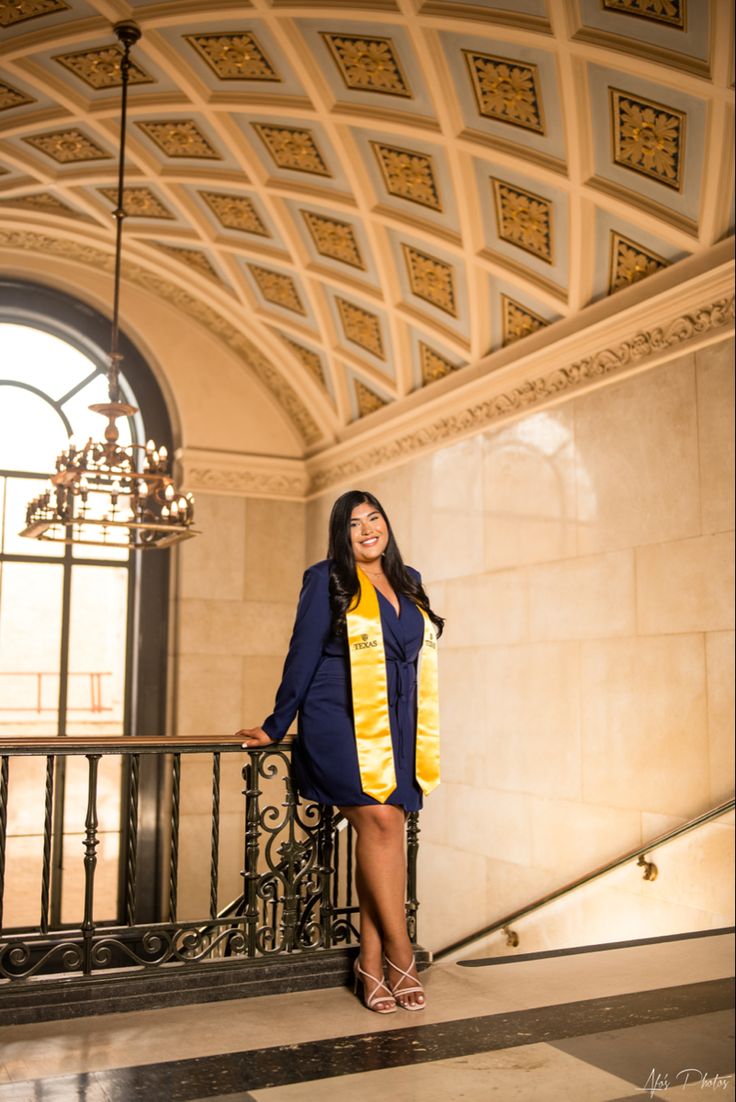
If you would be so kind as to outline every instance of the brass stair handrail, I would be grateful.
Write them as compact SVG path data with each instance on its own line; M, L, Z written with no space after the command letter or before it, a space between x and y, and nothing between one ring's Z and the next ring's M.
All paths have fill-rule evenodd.
M677 838L734 809L735 799L731 799L666 832L647 843L627 852L582 876L514 911L473 933L433 953L432 961L438 961L504 927L536 910L617 868L621 867L632 860L641 858L647 853ZM647 862L638 862L646 866Z

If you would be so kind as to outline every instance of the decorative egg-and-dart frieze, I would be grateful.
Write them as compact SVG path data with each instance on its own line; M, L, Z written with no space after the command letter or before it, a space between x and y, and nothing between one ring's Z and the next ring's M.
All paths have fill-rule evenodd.
M316 352L281 334L281 338L294 354L299 361L309 372L318 383L322 387L326 389L326 383L323 365L321 358Z
M122 86L121 67L123 52L116 44L102 47L58 55L52 59L82 80L90 87L96 90ZM129 85L154 83L153 78L142 68L131 60L129 70Z
M213 267L204 253L199 250L156 243L158 249L173 259L183 263L209 278L222 282L221 278Z
M0 0L0 27L8 27L15 24L50 14L69 10L70 5L63 0Z
M193 120L165 120L167 121L136 122L136 126L168 157L211 160L221 160L220 156L199 129Z
M379 320L377 316L339 297L335 298L345 335L348 340L370 352L378 358L384 360L385 356Z
M458 366L423 342L419 340L418 344L422 383L423 387L458 370Z
M306 316L306 312L300 298L296 285L290 276L252 264L248 264L248 268L256 283L262 296L265 300L290 311Z
M252 123L277 167L327 177L332 175L324 159L310 130L303 128L289 127L278 125Z
M0 81L0 111L2 111L36 102L32 97L19 90L3 81Z
M33 135L24 137L24 141L45 154L58 163L62 164L110 159L111 155L75 127L65 130Z
M381 397L363 383L356 379L354 382L358 409L358 416L361 418L370 414L387 405L387 401Z
M675 109L610 87L610 103L614 162L619 165L679 191L682 185L686 117L684 113Z
M391 38L321 32L321 35L333 58L346 87L351 90L375 92L412 99L412 92Z
M457 308L453 270L450 265L411 246L402 243L402 247L411 289L414 294L454 317L457 317Z
M545 126L537 65L469 50L464 51L478 110L482 116L544 134Z
M552 203L543 197L494 177L492 181L495 203L498 234L501 239L520 248L548 263L553 264L553 226Z
M621 12L685 30L686 25L686 6L687 0L601 0L604 10L616 12Z
M232 80L281 82L281 78L254 34L248 31L242 32L205 33L184 36L187 42L193 47L220 80Z
M619 232L611 229L610 238L610 265L609 294L630 285L668 266L668 262L662 257L638 244Z
M142 187L125 187L123 193L123 207L127 217L173 220L176 216L166 207L161 202L149 188L141 186ZM100 193L116 207L118 194L115 187L99 188Z
M315 247L320 254L365 271L363 261L353 228L350 223L326 217L307 210L300 211L314 242Z
M502 336L502 342L505 347L530 335L534 332L547 326L549 322L522 304L514 300L505 294L501 294Z
M199 194L223 227L270 238L270 233L258 214L252 201L246 196L200 191Z
M442 208L439 190L435 177L431 156L422 153L373 141L371 144L378 162L387 191L393 195L441 212Z

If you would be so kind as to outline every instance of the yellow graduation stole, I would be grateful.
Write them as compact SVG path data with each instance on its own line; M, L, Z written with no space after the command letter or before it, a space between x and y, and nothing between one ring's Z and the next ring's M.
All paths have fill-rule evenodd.
M383 804L396 787L389 714L386 661L379 606L376 589L365 574L358 567L359 591L346 615L351 674L354 721L359 768L363 791ZM428 795L439 783L439 751L437 637L435 628L425 611L420 608L424 621L424 637L419 659L415 776L423 792Z

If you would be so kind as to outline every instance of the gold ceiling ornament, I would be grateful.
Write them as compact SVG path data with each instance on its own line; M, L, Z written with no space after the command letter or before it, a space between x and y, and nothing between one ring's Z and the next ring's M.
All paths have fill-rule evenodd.
M123 206L129 52L142 33L133 21L121 21L112 28L122 47L121 70L121 124L119 150L117 203L114 215L116 223L111 341L107 374L108 402L93 404L88 408L106 419L103 442L95 442L92 436L79 446L72 437L56 459L55 472L49 476L45 489L27 506L23 537L71 545L119 547L128 550L163 548L196 534L192 528L194 499L191 494L181 495L168 471L168 450L153 443L120 445L117 420L131 417L139 411L126 400L120 385L119 316L121 270L122 228L126 213Z
M309 129L257 123L251 123L278 167L311 174L330 177L331 173Z
M501 294L502 334L502 342L505 347L548 325L548 321L525 306L505 294Z
M96 90L121 86L121 63L124 52L116 46L108 46L53 56L53 60L81 79L90 87ZM153 78L140 67L130 62L129 84L143 84L154 83Z
M146 218L174 220L175 216L168 208L164 206L156 196L147 186L124 188L123 203L127 217ZM98 189L103 196L115 205L117 202L117 188L107 187Z
M384 37L321 32L321 36L327 45L347 88L353 90L374 92L412 99L412 92L391 39Z
M422 381L422 385L425 386L446 376L459 369L459 365L455 364L422 341L418 342Z
M209 207L219 222L224 228L233 229L270 238L271 234L261 219L251 199L245 196L212 192L200 191L199 195Z
M184 36L186 40L200 55L220 80L236 80L281 82L281 78L253 33L247 32L205 33Z
M302 209L301 213L313 239L315 247L320 254L342 262L359 269L366 270L352 225L346 222L330 218Z
M643 247L617 231L610 230L610 265L609 294L630 285L668 266L668 261L650 250Z
M60 200L55 194L47 192L31 194L1 201L3 206L14 207L46 213L78 218L82 217L79 212Z
M438 211L442 211L440 196L434 173L431 156L402 148L371 141L372 146L382 174L387 191L391 194Z
M387 405L387 401L381 397L371 389L355 378L354 382L358 408L358 416L361 418L370 414Z
M24 141L61 164L109 159L111 155L76 128L23 137Z
M493 177L491 179L494 195L498 234L501 239L519 247L550 264L553 262L553 244L552 205L549 200L517 186Z
M267 301L301 315L306 316L306 311L301 301L295 282L290 276L249 263L248 267L256 283L263 298Z
M610 11L621 12L668 25L684 30L686 28L687 0L603 0L603 9Z
M292 351L299 361L310 373L321 386L326 389L326 381L323 367L322 360L319 354L280 333L282 339Z
M222 282L221 278L204 253L197 249L172 246L156 242L156 247L170 257L187 265L209 278Z
M469 50L464 51L478 110L482 116L544 134L545 126L537 65L516 60Z
M70 5L63 0L0 0L0 27L7 27L25 21L53 13L70 10Z
M34 98L30 96L4 81L0 81L0 111L2 111L36 102Z
M676 190L681 190L684 154L686 115L679 110L609 87L615 163Z
M347 339L365 349L380 359L385 359L380 323L377 316L337 296L336 301L344 332Z
M457 317L457 307L454 282L454 272L450 265L411 246L402 243L402 248L408 273L411 290L416 295L454 317Z
M193 120L167 120L151 122L136 122L136 126L148 136L165 155L172 158L181 158L221 160L220 156L199 129Z

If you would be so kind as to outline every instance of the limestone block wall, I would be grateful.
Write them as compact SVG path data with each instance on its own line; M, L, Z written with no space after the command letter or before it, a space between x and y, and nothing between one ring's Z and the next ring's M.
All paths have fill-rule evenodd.
M260 724L271 710L289 640L304 564L305 506L300 503L200 493L197 498L197 525L203 533L175 550L175 598L172 607L172 734L206 737L230 734L242 727ZM182 758L179 896L179 917L202 917L209 909L210 825L212 762L210 757ZM220 907L239 895L242 889L243 845L243 805L241 769L245 754L222 755L222 812L220 842Z
M427 802L421 821L420 938L435 950L729 797L733 790L733 341L727 341L466 439L360 482L377 495L389 513L406 560L421 570L435 608L448 618L441 653L443 783ZM733 922L731 864L733 816L659 854L660 878L650 885L628 870L521 925L520 950L700 928ZM306 510L307 561L322 558L331 493L310 502Z

